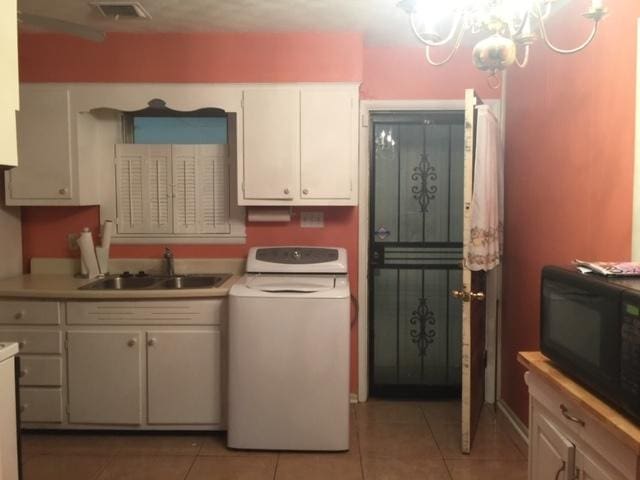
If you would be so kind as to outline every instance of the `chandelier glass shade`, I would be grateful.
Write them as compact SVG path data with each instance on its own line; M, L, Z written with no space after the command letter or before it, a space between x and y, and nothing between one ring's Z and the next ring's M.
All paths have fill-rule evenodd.
M592 22L591 31L584 42L574 48L566 49L559 48L552 43L547 32L546 21L558 0L401 0L397 6L409 14L411 27L415 35L425 46L426 58L430 65L439 66L449 62L458 50L466 33L476 34L483 33L488 36L474 45L472 56L474 64L478 69L489 72L489 84L496 87L500 84L497 73L514 64L524 68L528 62L531 45L539 38L553 51L560 54L572 54L580 51L592 42L596 35L599 23L607 12L602 0L592 0L589 9L583 16ZM432 49L449 50L437 61L432 56Z

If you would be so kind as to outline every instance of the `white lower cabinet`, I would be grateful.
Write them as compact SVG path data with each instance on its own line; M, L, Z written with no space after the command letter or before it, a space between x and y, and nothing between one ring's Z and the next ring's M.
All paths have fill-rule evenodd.
M638 455L630 448L621 442L593 416L567 398L560 392L550 387L538 376L529 372L526 377L530 395L529 452L529 480L629 480L638 478Z
M184 329L71 331L67 332L68 372L68 401L69 423L87 425L115 425L184 426L213 425L222 423L222 404L221 397L222 377L221 332L217 327L183 328Z
M216 330L195 330L147 331L147 356L148 408L147 419L149 424L156 425L189 424L216 424L222 421L221 390L221 332Z
M583 451L578 451L576 458L576 466L579 480L612 480L622 478L619 474L611 471L607 465L602 459L596 460Z
M19 374L22 428L81 429L219 430L225 428L224 388L225 344L224 336L227 314L227 298L199 299L80 301L53 301L0 299L0 340L20 343L21 368Z
M18 480L18 452L16 431L16 407L15 374L14 357L10 357L0 361L0 479L5 480Z
M223 331L226 315L226 298L200 300L66 302L66 347L67 357L68 423L70 427L94 428L108 427L152 429L221 429L224 424L222 395L223 381Z
M142 336L140 332L122 331L73 331L67 333L68 369L69 423L95 424L140 425L142 418L142 383L141 346Z
M63 303L53 300L19 299L0 299L0 340L19 343L21 366L19 374L20 396L19 408L23 425L28 424L36 428L56 428L64 422L64 395L62 386L64 381L64 361L62 343L63 336L61 323L63 316Z
M544 414L536 409L530 425L531 456L537 460L531 463L531 478L538 479L569 480L573 480L573 468L575 460L575 445L564 435L558 429Z

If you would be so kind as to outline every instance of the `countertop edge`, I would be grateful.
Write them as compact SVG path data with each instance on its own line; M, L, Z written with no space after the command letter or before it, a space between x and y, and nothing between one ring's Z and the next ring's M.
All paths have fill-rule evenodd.
M528 352L518 352L517 361L528 370L538 374L554 389L566 395L574 402L583 408L602 423L605 429L633 450L636 454L640 456L640 427L634 423L610 405L577 383L555 367L550 360L539 351L532 351Z
M0 363L12 357L17 355L19 352L19 348L18 343L12 342L10 343L0 343L0 345L4 345L4 347L0 349Z
M228 296L231 287L240 277L234 274L219 287L213 288L187 289L135 290L80 290L78 288L94 280L76 279L67 275L23 275L0 281L0 299L21 299L76 300L90 300L99 301L104 300L185 299L219 298ZM55 287L48 286L50 283L59 285Z

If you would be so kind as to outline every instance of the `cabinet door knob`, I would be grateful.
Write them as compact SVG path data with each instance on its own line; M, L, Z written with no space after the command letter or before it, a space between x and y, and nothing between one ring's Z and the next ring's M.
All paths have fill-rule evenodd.
M23 340L18 343L19 347L21 350L27 345L27 341L25 340Z
M25 377L28 373L28 369L25 368L20 370L19 375L20 378Z
M129 347L133 347L137 344L137 340L135 339L130 339L127 343L127 344Z
M291 191L287 188L286 187L283 191L285 195L288 195L290 192Z
M24 310L20 310L14 314L14 318L17 320L23 319L26 315L26 311Z
M303 194L306 195L309 193L309 190L305 188L304 190L303 188Z
M69 193L69 189L66 187L64 187L59 189L59 194L62 195L67 195Z
M147 343L148 343L149 346L155 346L157 342L156 338L150 338Z
M20 411L21 413L25 411L28 407L28 404L24 403L26 404L21 404L20 407Z

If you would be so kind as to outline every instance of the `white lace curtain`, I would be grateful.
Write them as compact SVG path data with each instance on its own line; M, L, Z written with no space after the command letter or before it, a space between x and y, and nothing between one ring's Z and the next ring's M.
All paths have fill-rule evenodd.
M488 106L482 105L478 107L474 175L474 185L471 208L471 222L470 239L467 251L466 263L468 268L475 271L488 271L496 267L500 262L502 256L503 234L503 161L502 145L499 122Z

